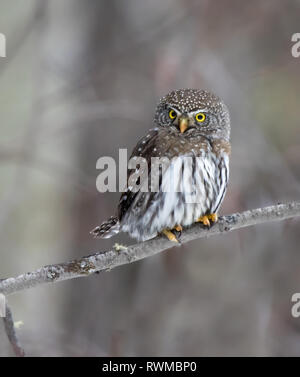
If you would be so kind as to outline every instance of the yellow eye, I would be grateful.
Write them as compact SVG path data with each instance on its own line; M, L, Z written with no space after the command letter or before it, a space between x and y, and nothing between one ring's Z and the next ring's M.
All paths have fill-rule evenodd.
M195 118L197 122L201 123L205 121L206 117L206 115L204 113L200 112L196 114Z
M169 113L169 117L172 121L173 120L177 117L177 113L173 110L170 110Z

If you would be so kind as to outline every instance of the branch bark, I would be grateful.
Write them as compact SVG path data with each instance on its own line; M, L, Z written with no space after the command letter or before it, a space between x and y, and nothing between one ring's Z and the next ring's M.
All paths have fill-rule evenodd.
M3 319L5 331L14 351L15 355L18 357L24 357L25 355L24 349L21 346L19 340L17 336L15 327L11 310L6 304L6 314L4 318Z
M153 239L127 247L116 247L111 250L92 254L70 262L45 266L35 271L26 273L14 278L3 279L0 283L0 293L8 295L46 283L52 283L80 277L85 277L100 271L106 271L119 266L137 261L156 254L177 245L167 240L165 237L160 236ZM294 217L300 216L300 202L293 202L288 204L280 204L220 217L217 223L208 229L199 224L195 224L188 228L184 229L180 238L181 244L184 244L190 241L218 234L223 234L241 228L270 222L283 220Z

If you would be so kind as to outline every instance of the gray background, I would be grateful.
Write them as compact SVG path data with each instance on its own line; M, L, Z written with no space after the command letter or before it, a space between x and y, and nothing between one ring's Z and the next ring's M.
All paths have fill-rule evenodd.
M93 240L88 233L90 229L114 213L119 197L117 193L99 194L96 189L96 160L102 156L118 157L118 148L132 149L137 141L151 126L155 105L160 97L173 88L191 87L208 89L221 96L230 108L232 123L232 144L231 175L228 193L221 212L229 213L299 198L300 160L299 105L300 81L300 60L291 56L291 35L299 31L300 1L245 1L139 0L65 1L0 0L0 31L7 37L7 58L0 58L0 278L12 276L49 264L61 262L109 248L116 242L134 242L122 235L111 240ZM16 321L24 321L17 333L28 355L71 356L107 356L286 355L300 355L300 320L291 317L291 295L300 291L299 219L259 226L208 239L199 240L140 262L87 278L40 287L8 297ZM0 356L13 355L0 322Z

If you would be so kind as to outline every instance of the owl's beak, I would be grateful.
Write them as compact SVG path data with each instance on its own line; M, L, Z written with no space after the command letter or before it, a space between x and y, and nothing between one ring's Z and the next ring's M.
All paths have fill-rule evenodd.
M179 118L179 128L181 133L184 133L189 126L189 121L187 117L183 117Z

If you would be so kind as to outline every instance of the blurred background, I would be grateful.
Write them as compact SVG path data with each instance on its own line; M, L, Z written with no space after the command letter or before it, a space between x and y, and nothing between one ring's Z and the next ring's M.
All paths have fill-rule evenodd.
M172 89L186 87L209 89L222 97L230 109L232 124L232 152L230 185L221 213L229 213L299 199L300 189L300 135L299 128L300 60L291 55L291 35L299 31L300 1L258 0L251 1L165 0L140 1L136 0L50 0L0 0L0 32L5 34L7 42L7 58L0 58L0 278L10 277L49 264L63 262L109 248L116 242L127 244L135 242L123 235L109 240L94 240L89 234L89 230L115 212L119 193L99 193L96 189L96 160L103 155L118 158L118 148L132 149L137 141L152 125L154 110L159 98ZM207 239L202 239L136 263L83 279L78 279L28 290L9 297L15 320L24 322L17 334L28 355L37 356L295 356L300 354L300 320L291 316L291 296L300 290L299 219L266 224ZM0 322L0 356L13 355Z

